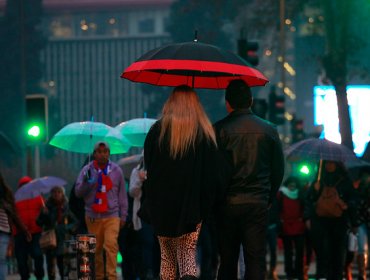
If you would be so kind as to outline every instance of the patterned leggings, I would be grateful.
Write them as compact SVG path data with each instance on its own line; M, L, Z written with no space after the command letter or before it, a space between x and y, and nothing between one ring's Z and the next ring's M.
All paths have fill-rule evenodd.
M201 226L201 222L196 226L196 231L175 238L158 236L161 252L161 263L160 272L161 280L173 280L177 279L177 266L179 269L180 278L186 275L191 276L197 276L196 261L196 247L199 234Z

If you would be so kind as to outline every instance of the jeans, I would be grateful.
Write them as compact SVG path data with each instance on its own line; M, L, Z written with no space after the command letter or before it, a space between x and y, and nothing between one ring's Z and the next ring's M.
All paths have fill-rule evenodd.
M367 228L366 224L361 224L358 228L358 254L366 254L367 256L368 250L368 243Z
M242 243L243 247L245 269L245 279L261 280L264 279L265 270L266 236L268 217L268 210L266 204L252 203L250 204L241 204L233 205L227 204L219 211L218 218L220 261L220 266L218 276L218 280L233 280L237 279L237 270L240 246Z
M31 242L28 242L24 234L19 233L14 237L15 243L15 255L17 260L19 272L22 280L27 280L30 278L30 274L28 264L28 257L31 256L34 261L34 273L37 279L42 279L44 276L43 258L43 254L39 245L39 241L41 233L32 234L32 238Z
M0 280L4 280L6 279L7 271L7 264L6 255L10 237L10 234L2 232L0 232Z

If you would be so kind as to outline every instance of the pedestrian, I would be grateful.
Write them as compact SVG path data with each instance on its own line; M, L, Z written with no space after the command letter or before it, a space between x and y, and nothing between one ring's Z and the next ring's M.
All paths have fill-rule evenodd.
M48 279L52 280L56 279L56 266L58 267L59 275L61 279L64 277L64 266L63 262L64 252L64 241L69 239L75 232L78 226L77 218L74 215L69 209L67 196L66 198L64 187L60 186L54 186L50 192L50 196L41 210L36 222L45 231L53 229L55 230L57 244L56 248L45 250Z
M286 275L288 280L296 279L303 280L304 276L304 254L305 232L305 224L303 215L304 207L303 193L301 188L299 178L291 176L285 180L278 193L277 197L279 213L281 224L281 231L280 235L283 241L284 255L284 266Z
M39 241L40 239L42 229L36 222L38 216L44 204L44 198L40 195L33 198L20 200L15 203L18 215L32 236L30 242L22 232L19 232L15 229L13 233L14 235L15 254L18 266L18 270L22 280L28 280L30 277L30 271L28 261L31 256L34 262L34 274L37 280L43 279L44 275L44 265L43 267L44 260L43 253L40 247ZM29 176L25 176L20 178L18 184L18 189L20 189L33 179Z
M183 85L175 88L163 107L161 119L154 124L147 135L144 146L144 164L147 171L147 177L143 185L143 202L139 211L139 218L152 225L155 233L159 240L161 255L160 277L164 280L184 279L197 279L196 256L196 247L202 221L210 215L216 196L227 177L222 178L222 173L228 169L226 163L217 151L215 134L212 126L203 108L195 91L190 87ZM219 167L225 164L224 169Z
M124 225L126 220L128 205L124 178L121 168L116 164L109 160L110 150L108 143L100 141L94 145L94 160L83 167L79 175L76 183L75 192L77 197L83 197L85 202L86 222L88 232L96 235L96 248L95 263L96 279L101 280L105 278L104 271L105 271L107 280L117 280L116 266L117 268L118 238L119 231ZM106 259L105 270L104 269L103 247Z
M276 128L268 122L258 117L252 112L251 107L253 100L250 88L243 80L232 80L226 89L225 97L226 103L226 108L229 113L226 117L215 124L218 145L220 149L226 152L230 157L233 164L232 179L227 188L224 203L219 207L217 219L219 235L220 265L217 279L237 280L237 268L240 245L243 245L245 268L245 279L264 279L265 269L266 235L268 220L268 209L276 197L276 193L281 183L284 173L284 158L281 143Z
M356 195L352 186L352 183L344 166L343 163L334 161L323 161L320 180L313 183L306 193L304 216L307 228L311 229L312 240L314 249L316 256L316 278L324 278L330 280L338 280L343 278L343 274L347 247L347 232L350 231L357 233L358 221L356 214Z
M365 167L360 169L356 179L353 183L355 193L358 197L357 210L358 214L356 224L358 224L357 241L357 252L347 249L347 253L345 267L345 275L347 280L352 280L352 263L355 257L356 257L358 272L358 279L360 280L367 279L367 264L369 243L368 238L369 229L370 223L370 167Z
M143 157L141 161L131 172L129 187L129 194L133 199L133 210L132 219L133 229L136 233L138 238L139 255L140 279L149 279L158 277L159 271L157 267L160 262L159 259L158 241L154 234L152 226L143 221L138 217L137 213L140 208L142 196L142 185L146 178L146 171L143 162Z
M6 183L1 173L0 174L0 280L5 280L7 273L7 262L6 260L8 248L11 237L11 232L14 225L18 232L24 234L27 242L30 242L32 237L26 227L20 219L18 215L16 210L14 197L12 192Z

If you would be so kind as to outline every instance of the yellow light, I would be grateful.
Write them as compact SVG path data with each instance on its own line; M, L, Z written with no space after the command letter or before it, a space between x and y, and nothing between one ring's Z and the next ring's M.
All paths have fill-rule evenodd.
M285 22L286 25L290 25L292 23L290 19L286 19Z
M89 25L85 24L81 26L81 28L83 31L87 31L89 27L87 26Z
M288 112L285 112L284 115L285 119L289 121L291 121L293 119L293 115Z
M295 76L296 74L295 70L294 69L288 62L284 62L284 67L287 72L292 76Z
M285 87L284 90L284 94L288 96L290 99L294 100L296 99L296 95L294 93L289 87Z

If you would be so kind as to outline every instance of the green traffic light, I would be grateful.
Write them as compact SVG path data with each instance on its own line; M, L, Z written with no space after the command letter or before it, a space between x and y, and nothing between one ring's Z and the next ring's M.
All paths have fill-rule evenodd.
M35 137L35 138L40 136L41 131L39 126L38 125L34 125L28 130L27 134L30 136Z
M299 170L301 174L302 173L306 175L310 174L310 170L308 166L306 165L302 165L304 166L301 166Z

